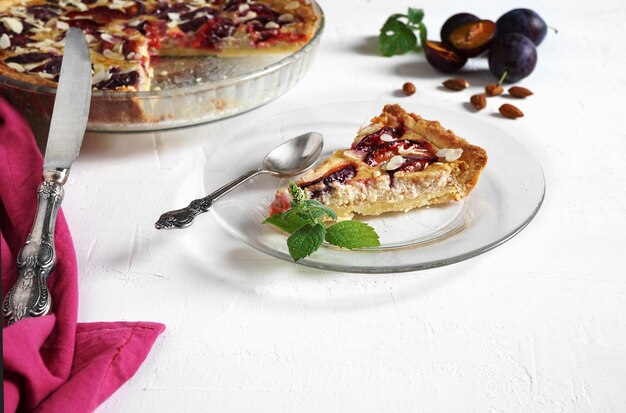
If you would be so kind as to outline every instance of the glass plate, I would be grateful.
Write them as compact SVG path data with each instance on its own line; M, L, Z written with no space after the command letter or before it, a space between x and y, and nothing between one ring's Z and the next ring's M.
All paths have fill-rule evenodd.
M316 2L311 2L318 18L316 30L310 41L297 52L223 58L205 56L178 57L154 59L152 63L154 75L150 91L130 92L93 91L88 130L94 132L137 132L170 129L205 123L230 117L259 107L286 93L302 79L312 65L324 26L324 13ZM6 96L34 123L49 123L52 111L56 89L24 82L5 76L0 76L0 93Z
M545 191L544 175L540 165L525 147L504 131L469 115L423 105L405 104L405 109L432 120L438 120L446 127L487 151L489 161L475 190L462 201L418 209L405 213L391 213L376 217L358 218L373 226L380 236L381 248L347 250L327 245L297 264L328 270L365 273L384 273L420 270L456 263L483 253L505 242L524 228L536 214L542 203ZM215 150L207 164L204 183L207 194L245 171L259 167L265 154L280 143L305 132L314 131L323 134L325 147L322 156L350 145L359 127L381 111L384 103L370 102L366 103L339 103L316 106L295 110L265 119L242 130ZM268 207L277 189L287 184L289 180L260 175L215 204L211 212L226 231L259 251L287 261L294 262L288 253L285 235L260 222L266 219Z

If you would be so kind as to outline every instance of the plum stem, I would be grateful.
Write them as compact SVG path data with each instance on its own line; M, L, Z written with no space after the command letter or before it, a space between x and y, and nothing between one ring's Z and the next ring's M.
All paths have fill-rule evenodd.
M504 71L504 72L500 78L497 85L500 86L501 86L507 76L509 72L508 69Z
M558 30L554 27L550 26L547 27L552 30L555 34L558 34Z

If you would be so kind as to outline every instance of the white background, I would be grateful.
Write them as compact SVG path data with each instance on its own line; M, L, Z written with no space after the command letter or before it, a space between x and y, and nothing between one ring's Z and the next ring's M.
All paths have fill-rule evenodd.
M168 327L137 374L98 410L102 412L174 411L259 412L626 412L626 171L626 92L624 39L625 1L482 2L323 0L327 26L315 64L303 81L287 94L257 111L220 123L175 131L134 135L88 135L67 186L64 210L74 237L80 270L80 321L145 320L164 322ZM312 270L267 257L227 235L209 214L185 231L157 233L152 225L160 213L203 195L202 175L205 164L218 143L231 138L236 127L294 108L320 103L365 100L427 104L461 112L495 125L517 137L543 165L547 182L547 199L535 220L514 239L490 252L466 262L434 270L392 275L354 275ZM559 33L550 32L540 48L537 70L521 84L532 89L536 95L518 103L527 116L514 122L500 117L496 110L503 98L490 99L488 109L474 115L463 104L492 79L480 60L462 74L474 85L462 93L447 92L438 87L446 77L433 71L418 53L389 59L378 56L375 36L386 17L411 5L424 8L431 37L436 39L444 19L463 10L494 20L508 10L522 5L537 10ZM410 79L418 89L412 97L401 97L399 87ZM240 153L236 157L264 155Z

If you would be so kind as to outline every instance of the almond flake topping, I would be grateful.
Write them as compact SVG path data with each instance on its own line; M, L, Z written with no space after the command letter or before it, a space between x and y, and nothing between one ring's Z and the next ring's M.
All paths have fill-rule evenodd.
M366 154L365 152L356 150L347 150L343 152L343 155L349 158L357 160L362 160L365 158Z
M6 33L3 33L0 37L0 48L5 49L9 48L11 46L11 42L10 39Z
M21 21L15 18L11 17L4 17L3 16L2 21L5 27L10 30L17 34L21 34L23 30L23 25Z
M404 159L402 156L396 155L389 160L385 166L385 169L389 171L397 169L404 164Z
M362 127L361 127L358 132L358 136L360 136L369 135L378 131L383 127L383 125L375 123L364 126Z
M105 70L98 70L92 78L92 85L99 83L102 81L108 80L111 76L112 75L108 72L103 71Z
M280 25L275 22L271 21L267 23L266 22L265 28L268 29L276 29L280 28Z
M116 59L123 59L123 56L120 55L111 51L112 50L105 49L102 53L104 56L109 58Z
M248 11L250 7L249 6L248 4L240 4L238 8L238 9L240 13L244 13Z
M255 18L258 16L256 12L252 11L248 11L245 15L240 17L239 20L244 21L250 20Z
M81 11L87 11L88 9L87 5L86 5L80 1L76 0L68 0L68 3L76 7Z
M29 17L27 13L26 14L26 9L23 7L21 7L17 6L19 7L14 7L10 9L10 13L11 15L19 17L25 19Z
M25 72L25 68L21 65L17 63L13 62L6 63L6 65L12 69L17 71L17 72L21 73Z
M60 52L57 48L50 46L44 46L39 48L40 51L45 53L60 54Z
M385 133L380 136L380 139L385 142L391 142L395 140L395 139L392 135Z
M90 34L86 34L85 37L87 41L87 43L92 43L96 41L97 40L94 36Z
M297 9L300 5L300 3L296 1L293 1L289 3L284 7L284 10L293 10Z
M180 13L168 13L168 17L170 21L176 22L180 21Z
M295 19L294 18L293 14L287 13L279 16L278 19L279 22L291 22Z
M37 74L41 77L45 79L48 79L53 80L55 77L55 75L49 73L43 72L37 72Z
M57 21L56 24L56 28L59 30L68 30L70 26L69 25L68 23L61 21Z
M123 54L123 50L124 42L118 42L113 48L112 50L116 53L121 54Z
M52 31L52 29L48 27L34 27L29 30L33 33L47 33Z
M398 148L398 153L403 156L408 155L428 155L428 151L427 149L414 147L412 146L408 148L404 148L402 146Z
M101 36L100 36L103 41L114 44L117 43L117 39L111 35L107 33L102 33Z
M117 9L122 10L126 8L134 5L134 2L130 1L123 1L115 0L107 6L111 9Z
M463 152L463 149L459 148L443 148L438 151L436 155L440 158L444 158L446 162L452 162L458 160L461 156Z

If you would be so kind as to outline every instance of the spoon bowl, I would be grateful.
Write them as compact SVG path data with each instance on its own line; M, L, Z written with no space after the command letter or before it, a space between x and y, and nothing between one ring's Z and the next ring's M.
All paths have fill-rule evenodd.
M323 139L321 134L314 132L310 132L294 138L285 142L274 149L267 154L263 161L263 167L269 173L276 176L284 177L288 177L300 174L312 167L318 158L323 148Z

